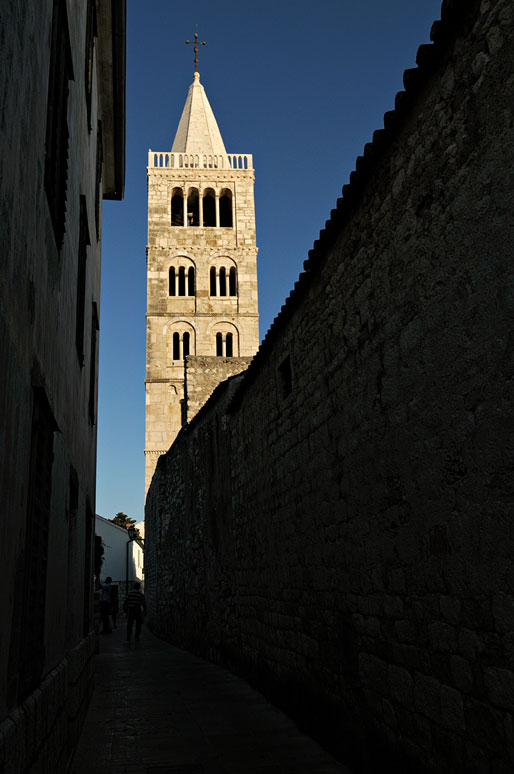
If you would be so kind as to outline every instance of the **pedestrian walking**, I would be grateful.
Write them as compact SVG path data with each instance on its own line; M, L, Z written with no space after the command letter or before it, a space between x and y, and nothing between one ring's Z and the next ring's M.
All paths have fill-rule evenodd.
M112 632L110 624L110 619L112 599L112 577L106 576L104 584L101 584L101 590L100 611L102 622L102 634L108 634Z
M124 604L124 608L127 614L127 641L130 642L134 623L135 623L135 641L138 642L140 638L143 616L147 614L145 598L140 589L141 583L135 582L132 589L128 594Z

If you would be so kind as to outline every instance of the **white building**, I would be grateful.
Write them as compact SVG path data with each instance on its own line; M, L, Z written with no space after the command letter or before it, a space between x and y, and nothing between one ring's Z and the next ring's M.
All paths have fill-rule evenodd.
M97 514L95 518L95 534L101 537L104 550L101 572L101 581L109 575L112 579L113 583L118 585L119 589L118 593L120 602L124 598L126 591L126 585L136 581L144 582L144 553L141 544L136 540L130 540L126 529L102 517ZM144 535L144 522L140 522L137 526L142 536Z

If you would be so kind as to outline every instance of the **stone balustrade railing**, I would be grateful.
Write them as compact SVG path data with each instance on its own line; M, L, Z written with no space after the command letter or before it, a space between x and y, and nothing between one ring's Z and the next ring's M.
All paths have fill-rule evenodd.
M251 154L229 154L223 155L174 153L170 152L158 152L149 150L148 155L148 168L201 169L242 169L253 170L253 159Z

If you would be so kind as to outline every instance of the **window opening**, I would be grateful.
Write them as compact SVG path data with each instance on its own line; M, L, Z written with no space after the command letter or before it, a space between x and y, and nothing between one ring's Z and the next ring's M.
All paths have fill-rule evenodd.
M226 284L226 270L223 266L219 270L219 292L220 296L227 296L226 289L227 291Z
M171 201L171 226L184 226L184 201L183 194L181 189L174 189Z
M218 356L222 356L223 354L223 347L222 334L217 332L216 337L216 355Z
M97 34L96 23L96 5L95 0L88 0L87 9L85 52L85 85L87 112L88 128L91 132L91 106L93 78L94 46L94 38Z
M175 267L171 266L169 270L169 295L171 296L175 296L176 294L176 284L175 271Z
M233 334L231 333L227 333L226 336L226 356L228 357L232 357L233 355Z
M199 226L199 199L198 192L195 190L190 192L188 197L187 204L187 208L188 226Z
M211 267L210 272L210 295L212 296L216 296L216 269L215 267Z
M173 333L173 360L179 360L180 358L180 336L178 332Z
M90 243L87 216L87 208L85 196L80 195L80 216L79 235L78 254L77 277L76 302L76 349L80 366L84 366L84 339L85 317L86 272L87 247Z
M63 242L65 229L69 139L67 120L69 81L74 79L66 9L66 0L54 0L51 36L51 48L48 95L45 152L45 188L57 249L61 249Z
M190 296L194 296L195 294L195 271L194 267L190 267L188 271L188 295Z
M184 358L190 354L190 335L187 331L183 335L183 356Z
M28 488L28 499L25 546L25 567L23 575L22 632L19 654L19 670L18 697L20 702L34 690L39 683L45 659L44 638L46 584L48 553L48 542L52 481L53 445L53 434L58 429L44 390L38 386L34 391Z
M178 296L186 296L185 279L185 267L181 266L178 271Z
M236 279L236 269L231 266L229 274L229 296L237 296Z
M232 227L232 200L230 194L224 193L220 198L219 204L220 216L220 227Z
M203 227L216 227L216 214L215 197L213 191L207 191L203 197Z

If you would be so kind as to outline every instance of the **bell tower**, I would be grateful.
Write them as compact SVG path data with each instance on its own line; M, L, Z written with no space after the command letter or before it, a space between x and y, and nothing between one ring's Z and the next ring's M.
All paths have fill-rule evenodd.
M147 337L146 378L145 493L149 486L159 455L166 452L181 428L184 416L184 359L188 355L227 359L253 356L258 348L258 314L254 196L254 173L251 155L227 153L215 118L196 69L170 152L148 152Z

